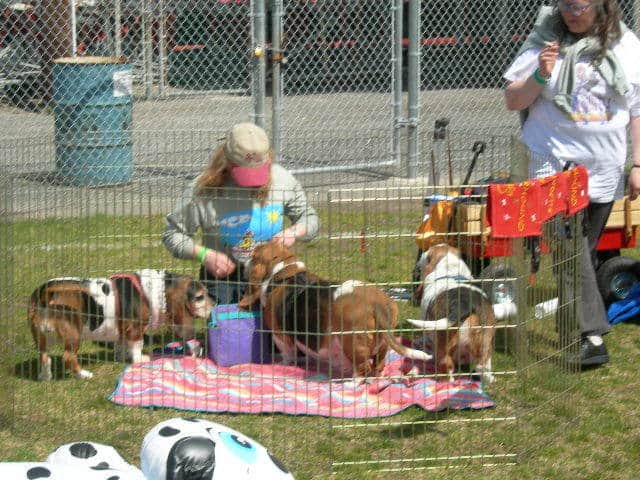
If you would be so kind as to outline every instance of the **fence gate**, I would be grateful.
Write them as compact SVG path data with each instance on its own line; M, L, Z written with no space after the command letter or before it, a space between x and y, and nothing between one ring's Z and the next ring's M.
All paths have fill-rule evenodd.
M328 2L277 0L271 3L272 33L271 71L268 77L273 99L272 117L274 146L283 161L295 172L313 172L370 169L378 170L383 167L398 168L400 156L396 127L400 117L402 54L402 1L376 0ZM323 139L321 152L310 152L308 142L299 140L309 138Z

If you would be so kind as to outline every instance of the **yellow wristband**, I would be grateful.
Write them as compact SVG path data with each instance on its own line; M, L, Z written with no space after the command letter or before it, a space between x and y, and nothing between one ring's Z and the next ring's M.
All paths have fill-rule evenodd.
M197 254L197 258L201 264L204 262L208 249L205 247L201 247L198 252Z

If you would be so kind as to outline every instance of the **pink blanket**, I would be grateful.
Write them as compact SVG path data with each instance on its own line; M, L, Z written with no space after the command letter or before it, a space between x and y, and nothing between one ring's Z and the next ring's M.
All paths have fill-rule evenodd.
M221 368L210 360L190 357L164 357L126 367L109 399L115 403L128 406L163 407L204 412L259 413L282 413L294 415L316 415L346 418L368 418L390 416L414 405L429 411L438 411L446 409L478 409L491 407L495 404L482 389L480 382L467 377L459 377L453 383L445 379L420 378L410 381L402 377L408 366L395 352L390 352L383 375L362 385L355 385L353 381L329 380L326 375L295 366L247 364ZM431 368L423 364L420 368L424 373Z

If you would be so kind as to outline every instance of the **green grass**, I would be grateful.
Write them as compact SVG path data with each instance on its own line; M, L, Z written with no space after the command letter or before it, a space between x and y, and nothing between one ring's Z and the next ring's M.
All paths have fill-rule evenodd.
M494 367L503 374L487 389L497 406L491 410L428 413L413 407L393 417L362 421L278 415L224 415L122 407L107 400L124 365L113 362L110 350L97 345L84 344L82 362L96 374L91 381L80 381L61 373L59 350L54 350L58 379L48 383L35 382L36 355L26 327L26 302L32 290L47 278L64 275L95 276L140 268L164 268L196 274L196 265L172 259L159 242L162 216L100 216L3 223L2 256L13 261L0 263L3 338L0 347L1 371L0 422L13 424L11 429L0 430L0 459L7 461L42 460L59 445L78 440L90 440L114 446L129 462L139 465L141 439L156 423L174 416L197 416L235 428L267 445L300 479L326 478L334 470L334 478L473 479L477 478L560 479L635 479L640 451L640 416L636 415L640 388L640 325L632 323L617 325L607 339L612 363L602 368L573 374L561 368L553 321L528 321L530 310L525 305L518 316L524 327L520 336L512 330L498 332ZM374 282L401 284L409 282L416 248L409 235L419 223L420 211L399 205L391 209L338 209L322 211L323 239L296 249L312 271L331 279L357 278ZM523 303L531 305L549 293L552 275L543 268L537 286L522 292ZM417 308L400 302L401 318L416 318Z

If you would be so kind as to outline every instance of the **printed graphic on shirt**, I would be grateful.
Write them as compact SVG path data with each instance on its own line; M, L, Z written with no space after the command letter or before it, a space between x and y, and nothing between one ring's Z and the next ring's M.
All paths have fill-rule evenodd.
M230 247L233 257L238 261L244 262L248 259L257 245L268 241L283 228L283 215L284 209L283 205L267 205L263 207L259 206L249 210L231 213L221 218L219 231L221 242Z
M611 107L612 101L611 97L607 97L605 93L604 83L602 78L592 65L583 63L579 63L575 69L575 85L572 97L571 107L572 111L571 118L577 123L590 123L597 122L604 123L610 121L613 116L613 112Z

